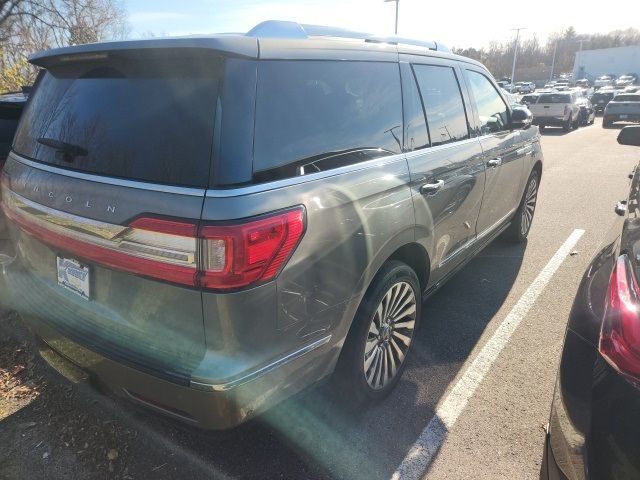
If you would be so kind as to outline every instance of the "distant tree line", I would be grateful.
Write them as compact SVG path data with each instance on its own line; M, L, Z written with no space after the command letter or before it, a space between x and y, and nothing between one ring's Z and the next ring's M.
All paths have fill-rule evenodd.
M605 34L578 34L572 26L562 32L558 32L549 36L546 43L542 44L535 35L530 38L519 40L517 64L519 68L551 66L554 50L557 46L554 72L572 72L576 53L579 49L587 50L625 46L640 45L640 30L633 28L613 31ZM491 42L487 48L453 48L454 52L482 62L493 74L497 78L511 75L515 40L503 43Z
M127 37L128 29L126 12L120 0L0 0L0 92L19 91L22 86L31 84L35 78L36 69L27 62L28 56L38 51L53 48Z

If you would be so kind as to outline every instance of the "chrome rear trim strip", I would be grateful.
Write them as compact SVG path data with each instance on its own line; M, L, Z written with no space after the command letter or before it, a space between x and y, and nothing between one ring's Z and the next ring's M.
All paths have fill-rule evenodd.
M22 164L40 170L68 177L89 181L129 188L191 196L197 196L201 197L205 195L206 190L201 188L182 187L158 184L154 184L138 181L121 179L117 178L86 173L61 168L30 160L11 152L8 157Z
M191 387L195 389L209 391L226 391L242 385L254 380L290 362L295 360L312 351L328 343L332 335L328 335L289 354L271 363L260 368L241 375L239 378L222 383L213 384L194 381L190 382Z

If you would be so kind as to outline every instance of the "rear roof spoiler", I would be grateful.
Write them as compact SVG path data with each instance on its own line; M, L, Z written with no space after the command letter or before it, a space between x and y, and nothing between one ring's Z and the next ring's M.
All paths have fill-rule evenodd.
M58 48L36 53L29 57L29 62L37 66L46 68L51 65L63 62L68 62L103 58L113 53L135 50L154 49L206 49L218 51L241 57L257 58L259 53L257 39L242 35L234 34L222 34L211 36L167 37L142 40L106 42Z

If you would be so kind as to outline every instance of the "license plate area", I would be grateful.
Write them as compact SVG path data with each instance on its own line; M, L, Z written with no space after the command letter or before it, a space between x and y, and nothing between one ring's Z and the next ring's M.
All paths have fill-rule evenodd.
M58 284L63 287L87 300L90 298L90 273L89 266L85 265L74 259L66 258L61 256L57 256L56 260Z
M618 116L620 117L618 118L623 119L627 119L628 117L628 115L624 114Z

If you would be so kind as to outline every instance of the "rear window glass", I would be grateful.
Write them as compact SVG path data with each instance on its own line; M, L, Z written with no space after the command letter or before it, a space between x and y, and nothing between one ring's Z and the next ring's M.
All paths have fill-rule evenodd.
M618 102L640 102L640 95L618 95L614 97L613 101Z
M147 52L144 57L132 59L108 59L98 63L75 63L52 67L41 79L24 114L15 139L14 150L19 154L34 160L61 167L90 173L158 183L203 187L208 185L218 84L223 65L220 57L211 53L178 53L163 52L156 55Z
M544 94L539 97L537 104L567 103L571 103L571 99L570 95L565 95L559 94L561 95L551 94Z
M254 159L254 178L258 181L308 174L402 152L402 105L398 65L391 63L331 61L264 61L259 63L255 126Z

